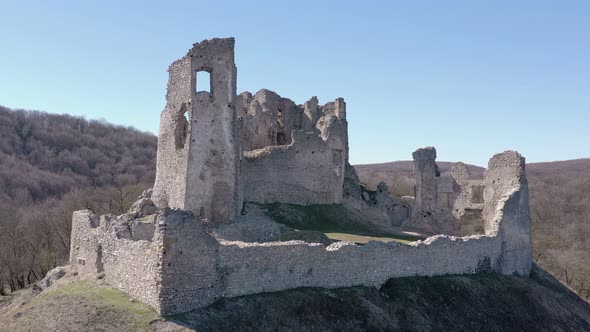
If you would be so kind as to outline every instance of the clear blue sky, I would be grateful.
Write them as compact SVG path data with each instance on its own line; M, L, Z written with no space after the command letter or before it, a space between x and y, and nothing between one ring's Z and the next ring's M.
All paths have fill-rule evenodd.
M0 1L0 105L84 116L89 119L103 118L110 122L157 133L159 114L164 106L168 64L186 53L193 43L207 38L236 36L236 61L238 68L238 92L268 88L300 104L316 94L322 103L344 96L347 103L352 163L367 163L410 159L415 148L432 145L437 147L439 160L463 161L484 166L492 154L509 149L519 150L531 162L590 157L590 1L301 1L213 1Z

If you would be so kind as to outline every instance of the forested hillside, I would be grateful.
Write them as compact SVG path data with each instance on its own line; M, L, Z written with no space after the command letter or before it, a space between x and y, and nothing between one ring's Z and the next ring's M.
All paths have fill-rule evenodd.
M152 186L155 174L156 149L157 139L154 135L133 129L109 124L103 121L89 120L68 115L57 115L34 111L12 110L0 106L0 285L8 285L12 290L20 288L44 275L48 269L67 260L72 211L83 208L89 208L101 213L123 213L142 190Z
M534 258L537 263L573 289L586 299L590 299L590 194L590 158L565 161L526 164L526 169L530 192L530 204L533 227ZM392 163L359 165L355 166L361 181L373 188L381 181L387 182L394 194L401 195L413 195L414 181L412 161L397 161ZM484 168L467 165L473 175L481 177ZM442 173L450 171L451 163L445 162L437 162Z

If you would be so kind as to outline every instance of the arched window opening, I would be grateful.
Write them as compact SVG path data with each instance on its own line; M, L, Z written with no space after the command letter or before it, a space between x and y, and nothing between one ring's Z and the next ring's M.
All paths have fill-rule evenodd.
M202 92L212 93L211 77L211 73L207 71L203 70L196 72L196 80L195 84L197 93Z
M188 134L188 130L190 122L190 112L186 110L186 106L187 105L183 104L179 113L178 118L176 122L175 135L175 145L177 150L184 148L185 144Z

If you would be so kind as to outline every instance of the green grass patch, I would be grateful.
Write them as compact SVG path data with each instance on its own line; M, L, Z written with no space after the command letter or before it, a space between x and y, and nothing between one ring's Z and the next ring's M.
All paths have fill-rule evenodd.
M149 215L142 217L135 220L142 222L152 222L153 215Z
M57 288L43 292L19 309L19 313L15 317L14 326L8 330L43 330L59 324L65 324L69 329L86 330L91 327L100 330L109 330L118 326L121 330L144 331L150 331L149 322L159 317L151 307L136 301L131 302L128 296L122 292L105 286L95 286L84 280L63 285ZM59 316L59 321L55 320Z
M384 232L374 227L359 222L359 212L349 210L339 204L312 205L304 206L289 204L274 203L262 205L268 216L277 222L298 230L306 230L317 231L325 233L329 238L332 233L332 238L338 240L345 240L360 243L365 243L371 240L375 240L387 242L392 241L396 241L402 243L407 243L422 239L422 237L405 234L396 234ZM347 240L352 238L356 240Z
M397 242L401 243L406 244L413 242L413 241L402 239L394 237L380 237L357 235L353 234L341 233L325 233L327 237L334 240L345 241L353 242L357 244L365 244L370 241L391 242Z
M129 312L137 314L143 321L148 322L154 319L157 315L155 311L150 307L140 302L131 302L129 297L124 293L118 290L109 287L99 286L90 286L87 282L81 281L71 283L64 286L40 295L36 300L49 300L53 297L61 295L80 297L97 303L103 305L112 307L117 310Z

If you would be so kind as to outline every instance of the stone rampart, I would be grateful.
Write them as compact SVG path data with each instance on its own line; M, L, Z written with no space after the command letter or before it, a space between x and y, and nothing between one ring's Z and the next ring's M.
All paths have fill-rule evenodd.
M263 243L223 242L219 248L219 257L220 267L225 271L223 296L230 297L302 287L316 287L333 288L363 285L368 286L380 286L389 278L413 276L428 276L448 274L468 274L495 268L491 263L496 261L500 252L499 238L486 236L474 236L470 238L460 238L444 236L438 236L408 245L393 243L372 242L363 246L341 242L329 246L298 241Z
M360 285L379 286L390 278L412 276L429 276L451 274L465 274L487 271L509 274L527 275L531 269L532 255L527 181L524 172L524 159L514 151L508 151L493 157L485 176L486 187L485 202L485 235L458 237L439 235L409 244L371 242L363 246L345 242L339 242L329 245L299 241L255 242L230 241L216 238L212 235L216 226L188 211L164 209L147 221L155 224L152 240L133 240L132 229L142 229L143 238L148 227L130 227L137 221L126 215L116 217L104 216L99 219L89 211L75 212L72 239L72 262L82 274L105 273L106 280L114 286L151 305L164 314L174 314L206 306L223 297L231 297L303 287L317 287L334 288Z

